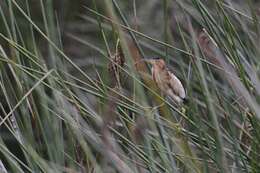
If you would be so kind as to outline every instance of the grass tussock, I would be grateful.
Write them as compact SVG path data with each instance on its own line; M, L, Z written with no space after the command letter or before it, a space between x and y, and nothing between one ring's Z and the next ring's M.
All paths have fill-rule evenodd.
M238 172L253 173L259 172L260 146L260 53L259 10L257 1L219 1L189 0L159 1L152 0L136 1L100 0L71 2L66 0L61 4L51 0L30 1L9 0L0 2L0 88L0 172L65 172L69 173L92 172L117 172L124 173L141 172L198 173L211 172L234 173ZM143 58L162 57L169 68L183 83L188 101L178 106L162 94L152 77L150 71L151 67L146 65Z

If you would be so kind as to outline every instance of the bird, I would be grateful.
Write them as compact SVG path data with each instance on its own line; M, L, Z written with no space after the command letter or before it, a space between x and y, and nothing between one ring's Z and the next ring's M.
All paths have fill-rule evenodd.
M118 39L116 46L116 51L114 55L112 57L111 55L111 60L108 65L108 73L110 76L111 80L111 84L114 85L120 86L122 75L122 68L124 67L125 63L125 58L123 52L123 51L119 42L119 40Z
M181 82L166 66L166 65L165 61L161 58L155 58L151 59L142 59L146 62L152 65L151 71L153 80L164 95L169 96L173 101L179 105L183 103L183 102L186 98L186 95L185 90Z

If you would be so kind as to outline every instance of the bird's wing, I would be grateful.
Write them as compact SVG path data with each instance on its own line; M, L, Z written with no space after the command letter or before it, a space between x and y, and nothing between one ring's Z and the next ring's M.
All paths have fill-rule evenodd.
M174 93L181 98L184 99L186 96L184 88L181 82L173 73L169 72L170 78L170 82L169 80L170 85L173 90Z
M155 75L155 70L153 66L151 69L152 75L152 77L155 83L157 84L157 83Z

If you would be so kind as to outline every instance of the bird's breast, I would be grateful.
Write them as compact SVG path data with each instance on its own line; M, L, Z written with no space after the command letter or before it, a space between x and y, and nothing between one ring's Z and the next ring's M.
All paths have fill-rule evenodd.
M154 69L152 69L152 72L153 78L159 88L163 91L167 91L169 89L169 85L168 83L169 81L167 73L166 73L163 71L158 70Z

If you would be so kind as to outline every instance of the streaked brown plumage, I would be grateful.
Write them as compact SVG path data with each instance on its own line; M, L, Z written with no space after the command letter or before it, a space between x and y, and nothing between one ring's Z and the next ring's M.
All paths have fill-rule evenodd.
M120 80L122 71L121 68L123 68L123 67L125 63L125 58L122 50L120 44L119 46L119 42L116 47L116 52L111 58L111 60L109 64L108 65L108 70L111 80L111 82L113 86L118 85L120 85Z
M148 59L144 60L152 65L152 70L151 68L153 79L163 94L168 96L172 99L178 104L180 104L182 103L186 96L186 94L183 86L179 79L170 71L167 68L164 60L162 59L151 59L147 60Z

